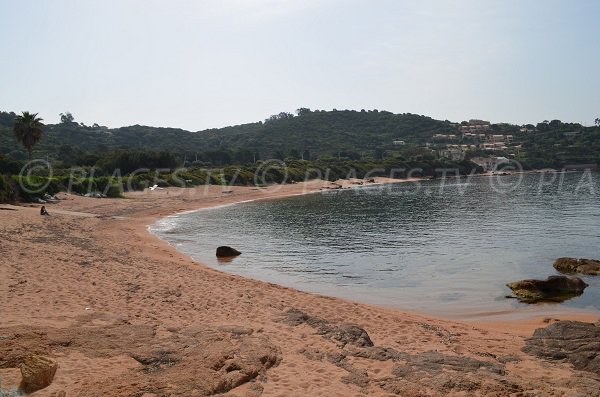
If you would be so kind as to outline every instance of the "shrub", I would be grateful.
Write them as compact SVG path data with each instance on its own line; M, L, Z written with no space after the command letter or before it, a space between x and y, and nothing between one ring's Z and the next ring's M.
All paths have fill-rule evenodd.
M14 201L15 197L15 193L9 183L5 176L0 174L0 202Z

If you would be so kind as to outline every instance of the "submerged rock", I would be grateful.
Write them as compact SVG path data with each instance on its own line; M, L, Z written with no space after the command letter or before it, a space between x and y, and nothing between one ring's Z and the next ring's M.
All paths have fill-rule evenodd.
M22 376L22 382L21 387L25 392L30 393L44 388L48 386L52 383L55 374L59 364L53 359L47 357L36 355L26 357L20 368Z
M574 258L564 257L562 258L558 258L554 263L554 268L560 272L568 274L573 274L578 273L588 275L600 275L600 260L588 259L580 258L582 259Z
M231 247L227 246L221 246L216 249L216 256L220 258L225 257L232 257L241 255L241 252Z
M527 279L506 284L513 292L516 297L521 301L527 303L535 303L541 301L550 301L561 302L582 294L584 290L588 285L584 281L577 277L557 276L551 276L544 280Z
M576 369L588 371L600 375L600 356L598 352L600 348L600 327L591 323L587 323L575 321L560 321L543 328L537 329L531 338L526 339L526 344L523 351L529 354L546 359L566 361L572 364Z

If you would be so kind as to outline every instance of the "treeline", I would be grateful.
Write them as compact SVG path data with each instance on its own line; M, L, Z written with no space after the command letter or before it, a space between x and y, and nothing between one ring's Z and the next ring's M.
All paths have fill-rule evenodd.
M578 123L564 123L558 120L539 122L535 127L531 125L526 126L531 131L517 135L523 151L516 157L532 169L550 168L560 169L570 164L600 164L600 126L592 127L584 127Z
M295 114L282 112L259 122L194 132L173 128L160 128L137 125L112 129L96 124L89 126L76 122L74 116L68 113L61 116L62 122L45 126L43 138L34 148L34 157L47 159L65 167L78 165L93 166L106 156L117 151L143 151L150 150L172 153L181 165L220 166L249 163L272 158L283 160L381 160L389 158L402 158L406 160L433 159L438 155L424 147L435 133L456 134L456 124L410 113L398 114L375 110L342 110L324 111L299 108ZM521 133L520 126L504 123L492 124L490 132L498 134L512 134L523 148L509 153L480 151L477 155L510 155L532 168L555 167L574 162L598 163L600 150L599 128L553 120L524 126L529 132ZM26 152L14 139L12 129L15 113L0 112L0 153L13 159L26 159ZM405 146L396 146L392 142L398 139L405 141Z
M118 149L168 151L188 160L210 162L216 165L221 164L243 163L259 154L261 158L293 158L314 160L329 156L338 157L340 152L352 153L352 158L370 159L377 152L394 149L393 140L398 138L416 142L423 142L435 133L450 133L456 128L451 123L413 114L394 114L390 112L374 110L353 111L349 110L316 111L301 107L295 115L283 112L260 122L194 132L173 128L160 128L137 125L111 129L95 124L88 126L76 122L72 115L64 115L62 123L45 125L44 138L34 149L34 157L47 157L51 160L63 160L69 156L78 155L78 161L90 163L95 155ZM25 159L25 152L14 140L11 129L16 115L12 113L0 112L0 153L15 159Z
M59 191L67 191L79 194L90 194L111 197L118 197L128 190L141 190L155 184L161 186L190 187L208 184L227 185L259 186L277 183L296 183L311 179L324 179L332 181L349 178L370 178L381 176L400 178L413 177L439 177L448 172L452 175L459 173L463 175L483 171L470 161L454 162L438 160L434 161L405 161L398 159L388 159L383 161L345 160L318 160L314 161L298 160L283 161L274 159L242 165L231 165L217 168L194 165L187 167L177 167L174 156L165 152L128 152L118 151L102 159L103 166L62 168L52 169L51 173L43 168L35 171L32 175L18 175L25 163L10 160L0 156L0 175L5 174L0 183L2 200L19 199L32 201L43 198L45 194L54 194Z
M381 169L386 176L396 168L421 169L422 176L435 176L438 168L458 168L464 173L472 172L474 165L468 161L453 163L440 158L439 153L423 144L435 133L456 133L456 126L449 122L411 114L395 114L383 111L316 111L301 107L296 114L282 112L261 122L197 132L178 129L135 126L111 129L95 124L88 126L76 122L71 114L61 114L61 123L44 126L42 140L33 147L33 158L45 159L52 165L54 173L51 177L40 171L33 175L32 183L40 182L37 178L48 178L51 190L69 188L78 193L91 190L117 196L125 189L141 189L156 177L156 169L184 169L181 175L166 173L163 179L167 185L178 186L182 180L188 185L209 183L230 184L282 183L304 180L307 172L329 179L345 178L349 175L361 178L374 169ZM526 132L519 131L520 127L508 124L493 124L493 133L513 134L519 145L511 147L511 153L489 152L479 149L467 153L467 157L504 155L522 163L525 168L560 168L570 164L600 164L600 127L584 127L579 124L554 120L525 126ZM12 129L17 114L0 111L0 175L4 175L0 187L0 201L16 197L35 198L15 184L15 177L25 164L26 152L15 140ZM69 176L74 168L81 172L80 183L74 183ZM127 187L114 180L129 176ZM394 146L393 139L404 139L405 145ZM259 170L265 177L257 183L255 175ZM278 164L286 163L285 172ZM264 171L265 164L273 165Z

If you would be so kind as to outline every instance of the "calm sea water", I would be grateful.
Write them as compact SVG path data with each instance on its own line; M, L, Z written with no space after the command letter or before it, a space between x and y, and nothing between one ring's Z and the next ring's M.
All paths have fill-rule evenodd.
M370 303L456 317L477 316L493 313L554 311L573 308L600 311L600 277L582 276L590 286L583 295L561 304L546 304L533 307L505 298L510 292L505 283L525 278L543 278L556 273L552 266L554 259L563 256L600 258L600 173L567 173L480 177L363 187L350 190L318 193L281 199L251 202L172 216L158 221L151 230L193 258L221 270L309 291ZM214 253L218 245L231 245L244 254L225 264L216 260Z

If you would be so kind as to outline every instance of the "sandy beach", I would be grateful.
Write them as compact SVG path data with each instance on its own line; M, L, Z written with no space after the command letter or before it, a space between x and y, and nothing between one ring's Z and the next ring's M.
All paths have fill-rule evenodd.
M18 363L26 354L41 354L58 360L59 368L52 384L31 396L195 396L214 395L237 396L471 396L587 396L600 395L600 378L592 373L574 370L570 364L543 360L520 351L534 330L548 325L548 319L536 317L512 321L455 321L312 294L221 272L195 262L148 232L148 226L159 218L175 213L251 200L270 199L318 191L324 187L322 180L264 188L205 186L193 189L170 189L128 193L124 199L99 199L60 194L65 199L47 206L50 217L41 217L38 205L0 205L0 386L6 389L19 382ZM599 316L566 312L558 318L596 322Z

